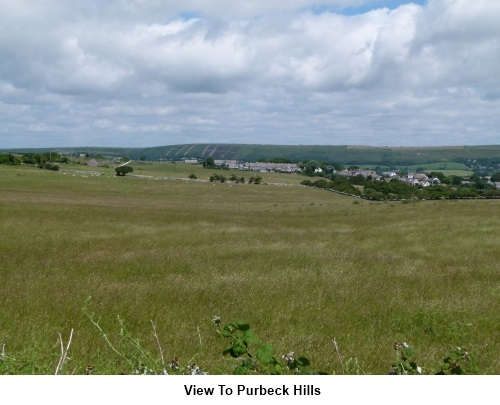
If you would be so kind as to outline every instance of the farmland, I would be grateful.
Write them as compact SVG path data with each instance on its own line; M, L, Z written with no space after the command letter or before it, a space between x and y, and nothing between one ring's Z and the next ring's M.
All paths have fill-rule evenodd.
M499 299L500 225L499 200L423 201L411 204L362 201L317 189L300 187L301 176L272 173L261 185L208 183L211 172L198 166L144 163L134 166L134 174L146 177L114 177L112 169L99 169L104 175L85 174L77 164L55 173L26 166L0 167L0 291L2 306L0 313L0 348L4 347L5 360L0 365L0 373L53 374L60 356L58 332L67 340L71 328L75 331L64 373L84 374L89 365L96 374L131 373L130 364L117 354L136 356L130 343L137 342L157 361L159 356L150 321L155 323L158 337L168 361L177 356L184 366L191 360L212 374L231 374L237 361L221 354L227 345L217 337L211 318L219 315L224 322L243 320L249 323L262 342L271 343L279 356L292 350L309 358L314 369L338 374L346 372L332 343L335 338L344 362L351 358L359 371L369 374L387 374L395 358L394 341L410 342L425 373L434 373L452 348L465 345L476 361L478 373L500 374ZM105 332L113 347L105 340L92 320ZM192 172L199 181L187 179Z

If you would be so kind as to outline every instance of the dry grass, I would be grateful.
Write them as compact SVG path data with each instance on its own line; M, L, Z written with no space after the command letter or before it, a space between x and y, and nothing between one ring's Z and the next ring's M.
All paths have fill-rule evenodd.
M308 188L221 184L108 177L84 177L24 168L0 168L0 293L3 301L0 313L0 343L22 360L18 373L53 373L60 357L58 333L68 335L71 328L75 331L65 370L80 373L91 363L98 373L129 372L81 310L87 298L92 295L91 310L101 317L100 324L117 343L117 314L124 319L132 335L153 352L157 349L150 321L154 321L167 358L178 356L185 362L197 354L196 362L212 373L230 373L233 362L221 356L223 342L217 341L210 320L216 314L224 321L247 320L262 340L271 343L281 352L292 350L308 356L316 368L338 373L342 370L331 342L335 336L344 358L357 357L366 373L387 373L394 358L392 343L402 339L416 346L421 363L433 369L453 345L466 345L476 356L482 373L499 374L500 368L498 264L500 260L499 201L424 202L411 204L361 202L324 191ZM157 170L144 166L144 172Z

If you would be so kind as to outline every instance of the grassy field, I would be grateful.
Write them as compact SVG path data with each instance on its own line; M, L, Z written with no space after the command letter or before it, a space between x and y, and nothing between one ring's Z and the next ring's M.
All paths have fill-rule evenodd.
M465 165L461 163L449 162L443 162L441 163L436 163L426 164L422 165L408 166L408 171L415 171L419 168L423 168L427 172L440 172L447 176L452 176L452 175L464 177L473 175L473 171L471 170Z
M131 373L131 367L112 349L82 309L90 296L89 309L117 351L133 357L133 336L148 351L159 357L151 325L153 320L167 360L178 356L182 365L192 360L211 374L230 374L237 362L221 354L226 344L217 338L211 319L217 314L225 322L244 320L250 324L263 343L271 343L279 354L292 350L309 358L314 369L340 374L342 367L332 342L335 337L343 359L356 358L365 374L387 374L395 358L394 341L407 341L417 350L417 360L429 374L436 371L451 348L465 345L476 359L480 373L500 374L499 294L500 232L499 200L425 201L413 204L367 202L319 190L296 186L301 176L281 174L263 181L291 186L225 184L196 181L114 177L110 168L100 177L77 172L50 172L34 168L0 166L0 351L4 346L4 363L0 362L0 372L53 374L60 356L59 332L67 342L71 328L75 331L64 372L83 374L89 365L99 374ZM150 165L134 166L134 174L183 178L196 170L207 178L212 172L178 165ZM131 335L121 332L118 315ZM69 170L89 169L75 165Z
M158 177L172 177L182 179L186 179L190 174L194 174L200 180L208 180L211 175L215 173L229 178L233 174L239 177L244 177L246 183L251 176L262 176L262 183L276 184L299 184L305 178L298 174L279 173L265 172L266 173L248 171L213 169L206 169L199 165L194 165L183 163L150 163L132 162L134 169L133 175L142 175Z

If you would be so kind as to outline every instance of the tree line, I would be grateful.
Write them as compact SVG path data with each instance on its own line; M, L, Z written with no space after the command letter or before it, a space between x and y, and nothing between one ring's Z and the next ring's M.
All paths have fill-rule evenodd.
M48 152L44 153L26 153L19 155L10 153L6 153L0 154L0 164L13 165L19 165L24 164L31 165L35 165L43 169L53 170L55 171L59 170L59 164L65 164L69 162L68 158L58 153L54 152Z
M441 179L439 183L435 183L425 187L418 185L411 185L396 179L389 179L375 180L369 177L365 178L360 175L351 177L330 173L320 173L312 177L321 177L314 181L309 179L302 181L302 185L321 188L377 201L392 200L460 199L467 198L500 198L500 190L491 182L500 181L500 172L494 173L489 182L485 179L475 175L467 179L459 176L446 176L441 173L430 172L428 176Z

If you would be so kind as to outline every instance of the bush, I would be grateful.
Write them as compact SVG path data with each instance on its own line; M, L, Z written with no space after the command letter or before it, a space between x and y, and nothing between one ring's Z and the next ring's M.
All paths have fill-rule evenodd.
M131 173L133 172L133 168L129 166L121 166L116 168L115 167L116 176L122 176L120 177L126 176L127 173Z
M214 174L210 176L209 181L212 182L219 182L224 183L226 181L226 177L222 175Z
M251 184L261 184L262 180L262 177L260 176L251 176L249 179L248 183Z
M39 164L39 168L49 170L55 171L59 171L60 169L59 165L48 162L43 163Z

